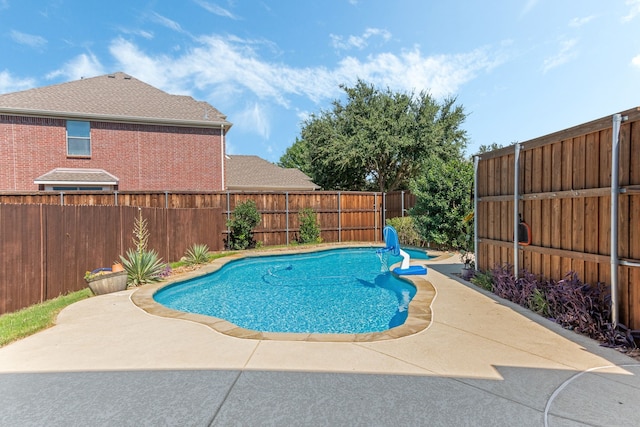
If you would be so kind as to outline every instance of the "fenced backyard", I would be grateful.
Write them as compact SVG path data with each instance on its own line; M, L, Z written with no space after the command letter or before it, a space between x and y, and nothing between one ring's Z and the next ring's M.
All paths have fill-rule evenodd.
M298 212L305 208L311 208L316 212L323 242L380 242L385 218L404 215L413 201L408 193L345 192L253 193L242 192L204 193L135 192L69 193L34 192L30 193L0 193L0 256L3 272L0 276L0 314L13 311L85 287L84 273L95 268L106 267L132 247L133 225L139 209L147 220L150 233L149 248L156 250L165 261L178 261L191 245L205 243L213 251L223 250L228 231L225 224L238 204L248 200L254 200L261 215L261 222L254 232L255 240L266 246L289 245L298 240L299 230Z
M476 206L477 266L483 271L497 265L511 264L548 279L560 280L568 272L575 271L584 282L594 285L600 282L612 287L613 308L615 319L633 329L640 329L640 109L637 108L513 146L482 155L476 162ZM531 228L532 242L528 246L513 244L517 239L513 226L519 223L518 214Z

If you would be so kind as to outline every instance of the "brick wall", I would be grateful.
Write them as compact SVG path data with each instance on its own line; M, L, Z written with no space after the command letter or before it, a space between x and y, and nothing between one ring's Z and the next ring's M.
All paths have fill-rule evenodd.
M119 178L119 190L154 191L224 191L221 166L223 155L221 129L179 127L121 123L91 122L91 158L74 158L66 156L66 121L62 119L38 118L0 115L0 191L28 191L39 190L34 179L56 168L90 168L103 169Z

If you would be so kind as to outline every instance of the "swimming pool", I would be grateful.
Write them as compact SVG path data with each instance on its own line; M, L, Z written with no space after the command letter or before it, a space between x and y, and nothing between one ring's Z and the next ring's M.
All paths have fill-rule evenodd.
M374 248L346 248L299 254L256 257L251 257L229 262L216 272L165 287L153 295L155 301L172 309L192 313L197 313L223 319L245 329L265 332L340 334L358 334L384 331L403 324L406 319L409 303L416 293L416 288L410 282L400 279L387 271L381 271L381 264ZM390 261L399 262L399 258Z

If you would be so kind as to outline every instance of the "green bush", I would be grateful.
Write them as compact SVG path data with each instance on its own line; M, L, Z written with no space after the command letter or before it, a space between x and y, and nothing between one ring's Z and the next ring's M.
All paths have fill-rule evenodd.
M300 233L299 242L304 244L305 243L321 243L322 240L320 236L321 231L318 223L315 211L311 208L304 208L299 213L300 229Z
M255 247L256 243L253 237L253 229L261 222L261 216L257 209L256 203L252 199L245 202L238 204L233 211L232 218L228 220L226 225L230 228L230 233L225 242L227 249L234 250L240 250Z
M479 287L488 291L493 292L493 277L490 270L484 272L477 272L475 276L471 280L472 283Z
M385 224L392 226L397 231L399 240L402 245L413 246L417 247L422 246L423 241L420 236L414 222L413 218L409 216L404 217L399 217L387 219Z
M472 199L473 179L473 162L457 159L450 159L445 161L435 156L429 160L425 174L411 182L411 191L416 197L416 205L408 211L414 219L416 228L425 240L439 246L458 249L464 247L474 240L469 235L469 222L465 220L473 209Z
M186 251L185 256L185 261L187 265L194 265L207 263L209 260L209 247L205 244L194 244Z

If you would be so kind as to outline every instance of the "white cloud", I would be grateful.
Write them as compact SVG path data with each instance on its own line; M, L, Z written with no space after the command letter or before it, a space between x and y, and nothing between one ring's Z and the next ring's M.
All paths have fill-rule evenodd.
M246 92L251 93L260 100L273 102L286 108L291 108L291 97L300 96L317 103L341 95L340 84L353 84L360 78L377 86L388 87L393 90L414 91L426 91L437 97L457 92L460 86L473 79L479 72L489 71L503 61L498 55L485 48L457 55L424 56L418 47L398 54L384 53L369 56L363 59L348 57L340 61L334 68L320 67L293 68L284 64L267 62L258 55L253 41L247 41L211 36L199 38L200 45L176 53L172 56L147 54L130 41L116 39L111 44L110 51L118 63L119 69L168 92L189 94L192 89L231 100ZM218 98L212 98L214 103L219 104Z
M170 19L159 14L154 12L152 15L152 20L157 23L171 30L181 33L185 33L180 24Z
M143 38L149 40L153 40L154 36L153 32L151 32L139 29L130 29L119 27L118 29L121 33L130 35L139 36Z
M209 12L219 16L228 18L233 19L238 19L234 14L227 10L213 3L207 2L203 0L195 0L195 3Z
M234 114L234 122L246 132L255 133L265 140L269 139L270 133L271 132L269 119L265 107L260 105L257 103L253 103L242 111Z
M341 50L347 50L352 48L363 49L368 45L368 40L372 37L377 36L381 37L385 41L391 40L391 33L383 29L371 28L367 28L363 34L359 36L355 36L353 35L349 36L345 39L341 36L330 34L331 43L334 48Z
M28 46L34 48L40 48L44 47L47 43L46 39L40 36L23 33L15 30L10 31L10 37L17 43Z
M631 59L631 64L634 66L640 69L640 54Z
M521 18L527 14L535 7L539 0L528 0L521 12L520 16Z
M54 79L61 76L65 77L66 80L77 80L83 78L94 77L105 73L104 68L96 56L90 53L91 54L81 54L64 64L62 68L49 73L46 77L48 79Z
M181 86L173 82L172 67L172 63L173 59L165 55L161 55L154 58L150 57L142 51L133 43L122 38L119 38L112 41L109 47L110 54L116 59L116 68L122 71L124 71L145 82L174 94L190 94Z
M35 86L36 82L32 79L26 78L27 79L22 79L14 77L6 70L0 72L0 93L7 93L19 91L29 89Z
M548 58L544 60L543 65L543 74L553 69L568 62L572 59L576 57L576 53L573 49L577 43L577 39L573 39L569 40L566 40L561 43L561 47L559 52L555 55Z
M629 22L633 20L636 16L640 15L640 0L626 0L625 5L629 6L629 10L628 14L621 18L622 22Z
M596 17L593 15L585 17L578 18L578 17L574 18L569 22L569 26L575 28L581 27L582 26L588 23L594 19Z

